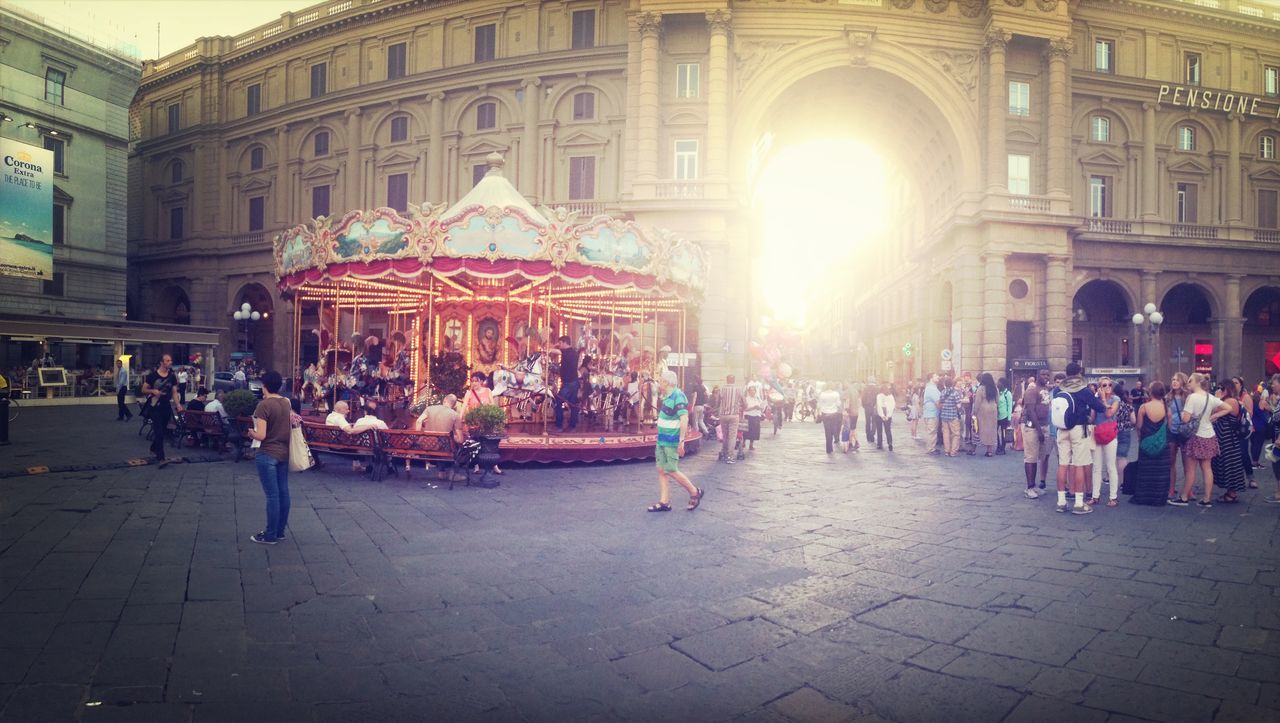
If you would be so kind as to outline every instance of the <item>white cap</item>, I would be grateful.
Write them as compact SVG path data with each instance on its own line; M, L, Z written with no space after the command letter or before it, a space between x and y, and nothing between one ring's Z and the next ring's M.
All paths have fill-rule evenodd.
M678 385L678 378L676 373L670 370L667 370L661 373L661 377L662 381L669 385L674 386Z

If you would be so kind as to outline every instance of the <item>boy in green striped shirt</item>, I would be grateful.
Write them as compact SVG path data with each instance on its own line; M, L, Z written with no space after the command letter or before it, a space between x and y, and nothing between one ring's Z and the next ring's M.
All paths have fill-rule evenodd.
M685 450L685 439L688 427L688 401L685 395L678 387L678 380L675 372L668 370L661 373L659 384L660 400L657 424L656 461L659 476L660 500L646 509L651 512L671 511L668 477L672 478L690 494L687 510L692 511L698 507L703 496L703 491L693 485L689 478L678 469L678 462Z

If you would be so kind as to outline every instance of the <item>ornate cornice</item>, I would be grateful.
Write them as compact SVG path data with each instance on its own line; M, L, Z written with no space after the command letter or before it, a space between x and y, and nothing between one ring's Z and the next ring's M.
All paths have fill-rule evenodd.
M719 33L726 34L730 32L731 28L731 11L723 9L707 11L705 14L706 20L709 31L714 34Z
M632 26L643 37L652 37L660 34L662 27L662 14L653 12L645 12L637 14L632 17Z
M1003 53L1012 37L1012 33L1006 29L992 27L988 29L984 39L984 51L988 53L997 50Z
M1049 40L1045 50L1045 57L1050 60L1061 60L1065 61L1069 59L1074 50L1074 44L1071 38L1065 37L1057 37Z

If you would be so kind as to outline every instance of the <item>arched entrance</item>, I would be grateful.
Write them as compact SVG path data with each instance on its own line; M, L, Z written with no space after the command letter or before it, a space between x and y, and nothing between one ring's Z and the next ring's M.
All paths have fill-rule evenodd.
M167 286L161 290L152 309L151 320L156 322L187 325L191 324L191 304L187 293L183 288L175 284Z
M1201 286L1190 283L1181 283L1172 287L1165 295L1159 306L1165 318L1161 328L1161 368L1171 371L1216 373L1215 365L1218 357L1217 341L1210 322L1215 315L1210 297Z
M1086 283L1074 295L1072 309L1072 355L1086 367L1130 367L1138 364L1131 320L1132 310L1128 295L1120 284L1112 280L1096 279Z
M1244 321L1240 373L1250 385L1260 379L1280 372L1280 287L1263 287L1253 292L1246 301L1243 310Z
M269 291L259 283L251 283L243 286L233 298L232 308L227 313L234 341L233 348L238 354L232 358L237 358L241 355L251 354L256 361L260 369L276 369L277 360L274 355L274 335L275 312L273 299ZM247 302L252 312L257 311L259 316L258 320L235 320L233 316L234 312L241 310Z

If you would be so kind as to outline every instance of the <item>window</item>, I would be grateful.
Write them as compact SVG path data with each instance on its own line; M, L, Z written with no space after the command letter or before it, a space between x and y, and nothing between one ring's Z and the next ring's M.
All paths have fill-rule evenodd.
M1094 46L1095 50L1094 55L1094 71L1101 73L1110 73L1114 72L1113 62L1114 54L1114 41L1110 40L1096 40Z
M185 209L182 207L172 207L169 213L169 235L170 239L175 240L183 238L184 234L184 213Z
M479 183L486 175L489 167L485 164L473 165L472 171L473 181L473 187Z
M65 95L66 72L52 68L47 68L45 76L45 100L60 105L64 105Z
M45 149L53 152L53 169L55 174L65 174L65 142L61 139L45 136L43 139L43 145Z
M256 146L251 149L249 160L250 170L262 170L264 163L264 149L260 146Z
M1029 117L1030 103L1030 83L1019 81L1010 81L1008 85L1009 109L1009 115Z
M1110 142L1110 123L1109 118L1102 116L1093 116L1091 119L1091 137L1094 142Z
M54 245L63 245L66 243L65 234L65 222L66 206L59 204L53 204L52 231L53 236L52 240Z
M261 231L264 227L264 219L265 197L257 196L249 199L248 216L249 231Z
M1198 215L1197 211L1198 191L1197 185L1188 183L1176 183L1175 203L1176 223L1197 224Z
M327 156L329 153L329 133L326 131L322 131L315 134L313 142L313 146L314 156L319 157Z
M1268 134L1262 134L1259 139L1259 158L1273 161L1276 157L1276 136Z
M390 142L394 143L403 142L408 139L409 118L406 116L399 116L391 119L390 128Z
M1258 207L1257 220L1257 225L1262 228L1273 229L1280 228L1280 216L1278 216L1278 191L1271 189L1260 189L1257 193L1257 203Z
M255 83L248 86L246 90L246 116L252 116L258 114L261 110L261 84Z
M1196 147L1196 137L1195 128L1190 126L1182 126L1178 128L1178 136L1177 145L1179 150L1186 151L1194 151Z
M676 140L675 145L675 171L674 175L677 180L693 180L698 178L698 140Z
M328 216L330 212L330 187L326 185L312 187L312 211L311 216L314 218L322 216Z
M60 297L65 295L65 274L62 272L53 272L53 279L43 281L43 286L42 291L44 295L51 296L58 296Z
M595 118L595 94L591 92L581 92L575 94L573 98L573 120L590 120Z
M677 98L699 98L700 65L696 63L677 64Z
M496 55L496 24L488 24L475 27L474 36L474 62L483 62L495 59Z
M311 66L310 75L310 97L314 98L322 96L327 92L327 63L319 63Z
M171 165L170 180L174 184L182 182L184 173L183 163L179 160L175 160Z
M476 130L486 130L496 128L496 104L492 102L478 104L476 111Z
M387 80L402 78L406 75L407 61L407 47L406 43L399 43L388 46L387 51Z
M1184 57L1184 80L1187 85L1200 85L1201 81L1201 56L1196 53L1186 53Z
M595 198L595 156L581 156L579 157L570 157L569 176L569 200L589 200Z
M1024 195L1030 195L1030 155L1010 154L1008 158L1008 189L1011 194Z
M1090 217L1112 217L1111 198L1111 177L1092 175L1089 180L1090 200Z
M572 12L572 29L571 48L578 49L591 48L595 46L595 30L596 10L581 10Z
M1272 66L1268 66L1264 68L1264 93L1269 96L1275 96L1280 95L1280 68Z
M181 114L180 104L170 104L167 109L167 115L168 133L175 133L180 130Z
M408 173L402 173L389 175L387 179L387 206L396 210L402 213L408 210Z

